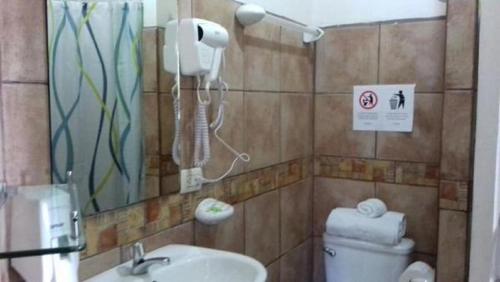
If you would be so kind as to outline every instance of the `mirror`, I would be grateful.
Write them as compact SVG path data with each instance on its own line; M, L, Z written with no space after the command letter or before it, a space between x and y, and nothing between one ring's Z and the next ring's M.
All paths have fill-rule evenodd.
M177 18L177 0L48 0L48 34L50 99L52 176L53 183L66 183L66 171L72 171L79 191L80 204L85 215L117 208L167 193L177 192L178 187L178 169L171 156L173 125L173 110L171 94L174 76L163 71L162 55L164 27L167 22Z

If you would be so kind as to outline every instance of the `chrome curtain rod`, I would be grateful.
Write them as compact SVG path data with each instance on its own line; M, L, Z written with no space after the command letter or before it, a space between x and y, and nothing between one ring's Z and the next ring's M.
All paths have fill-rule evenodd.
M278 16L268 12L260 6L253 4L244 4L238 8L236 12L236 16L240 23L245 26L255 24L263 20L267 22L273 23L281 26L288 29L304 33L303 40L306 43L310 43L314 42L318 40L324 35L324 31L318 27L305 25L291 20L283 17Z

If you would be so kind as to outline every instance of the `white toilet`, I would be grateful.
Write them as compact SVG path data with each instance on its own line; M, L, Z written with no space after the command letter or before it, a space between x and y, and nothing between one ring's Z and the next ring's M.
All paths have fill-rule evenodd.
M410 263L410 256L413 251L415 244L413 240L404 238L399 245L391 246L381 245L363 241L338 237L325 233L323 237L324 241L324 248L325 266L327 282L401 282L400 278L407 268ZM433 282L434 278L419 278L417 274L407 280L403 279L404 282L417 281ZM429 276L427 273L421 277Z

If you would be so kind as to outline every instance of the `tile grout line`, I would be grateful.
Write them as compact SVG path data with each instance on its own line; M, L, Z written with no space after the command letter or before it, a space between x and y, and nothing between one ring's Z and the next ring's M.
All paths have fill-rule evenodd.
M311 237L309 237L301 241L300 242L289 249L285 253L281 254L281 253L274 259L266 265L265 266L266 268L273 264L278 262L279 263L283 257L287 256L290 252L298 248L307 243L308 240L311 240L312 242L313 238Z
M313 60L312 73L313 71L312 80L312 89L313 93L311 109L311 128L310 132L311 136L311 160L308 166L308 171L312 174L308 176L312 179L308 181L311 185L310 190L310 200L311 204L310 211L310 221L309 225L310 231L308 235L312 243L312 247L311 254L312 252L311 271L311 275L310 279L314 278L314 268L315 262L314 249L314 221L315 217L314 215L315 197L316 191L315 187L316 183L315 179L316 179L315 173L316 171L316 161L314 156L316 151L316 110L317 88L317 69L318 49L318 45L322 42L314 42L313 53L314 57Z
M382 25L380 24L378 24L378 39L377 68L377 84L380 84L380 71L381 57L381 53L382 35L381 37L382 29ZM376 160L377 158L378 148L378 144L379 132L377 131L375 131L374 150L374 156Z
M158 113L157 112L158 120L158 150L160 159L163 154L162 147L163 140L162 135L163 135L162 124L162 112L160 92L161 85L160 87L162 64L157 62L156 67L156 84L157 90L155 93L159 96L157 97ZM160 48L158 48L160 45L160 36L165 36L160 34L161 32L159 28L154 28L156 46L156 57L157 61L160 61ZM159 183L160 193L161 195L162 183L162 173L160 172L160 179ZM161 159L160 161L160 169L161 171Z
M438 192L436 196L437 198L437 225L436 238L437 242L436 249L436 258L440 252L440 248L439 239L441 235L441 224L440 220L441 216L441 197L440 193L441 187L441 170L443 155L443 141L444 143L443 134L444 126L445 106L447 86L447 70L446 72L447 64L447 54L448 50L447 46L448 42L448 24L450 18L446 17L445 22L444 48L443 57L443 71L441 75L443 76L443 83L442 87L444 91L443 95L441 98L441 114L439 138L440 138L439 147L439 159L440 179L439 184L437 188ZM436 259L436 277L439 278L439 260ZM449 4L446 7L446 12L447 16L450 9Z
M347 156L336 155L326 154L322 154L321 155L317 155L313 156L316 158L320 158L324 157L329 158L343 159L350 160L374 161L387 162L392 162L401 164L402 163L416 164L425 165L434 165L439 166L440 163L438 162L415 161L411 160L396 160L392 159L374 158L367 157Z
M434 185L426 184L428 185L422 184L409 183L401 182L392 182L377 180L369 179L371 180L365 179L356 178L340 177L336 177L320 175L315 175L315 177L325 179L340 180L344 180L356 182L370 183L374 183L385 184L403 186L408 186L412 188L419 189L425 188L434 190L439 189L439 185L438 184Z
M8 80L4 80L0 82L3 84L10 85L33 85L48 86L49 84L49 82L40 80L41 81L22 81Z

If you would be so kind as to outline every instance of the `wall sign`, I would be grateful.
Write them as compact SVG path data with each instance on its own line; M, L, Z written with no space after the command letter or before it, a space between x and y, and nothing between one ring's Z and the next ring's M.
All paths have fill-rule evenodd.
M415 84L408 84L404 85L377 85L355 86L353 93L353 130L372 131L410 132L413 130L414 104L414 98Z

